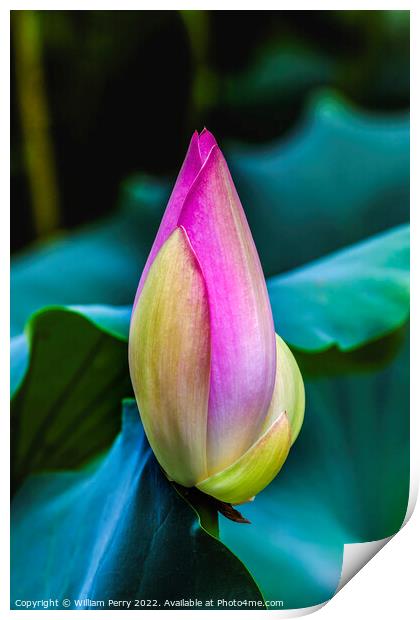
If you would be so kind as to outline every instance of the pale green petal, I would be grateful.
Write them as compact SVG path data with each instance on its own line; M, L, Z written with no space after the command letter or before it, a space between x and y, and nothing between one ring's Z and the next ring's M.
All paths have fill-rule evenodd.
M276 375L275 385L271 403L261 431L262 435L267 430L282 411L286 411L291 428L291 442L294 443L300 431L304 419L305 399L304 383L297 363L292 353L284 341L276 334L276 346L277 352Z
M130 373L144 428L152 448L160 464L170 478L185 486L193 486L199 480L207 476L206 454L207 413L209 390L210 362L210 343L208 305L204 281L198 264L183 231L179 228L174 231L161 248L152 265L132 317L129 340L129 355Z
M290 427L287 415L284 411L266 431L240 458L227 468L209 477L196 485L198 489L222 501L230 503L241 503L245 502L257 494L270 483L277 474L285 461L290 447Z

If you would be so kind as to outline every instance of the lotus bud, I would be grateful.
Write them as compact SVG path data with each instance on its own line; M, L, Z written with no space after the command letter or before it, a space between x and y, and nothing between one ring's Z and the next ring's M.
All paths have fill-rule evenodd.
M194 134L140 280L132 312L129 340L129 361L131 378L145 432L156 457L169 479L187 487L193 486L221 501L235 504L247 501L267 486L280 470L302 425L304 409L304 389L300 371L291 352L275 331L265 280L249 227L225 160L212 134L205 129L200 135Z

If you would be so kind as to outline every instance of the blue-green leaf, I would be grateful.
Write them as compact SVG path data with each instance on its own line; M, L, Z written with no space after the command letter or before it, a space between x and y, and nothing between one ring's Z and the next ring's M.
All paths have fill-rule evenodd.
M398 531L405 517L409 488L409 406L408 335L395 358L384 367L379 363L388 344L382 339L364 355L371 360L371 369L354 362L352 372L347 365L346 374L337 376L333 368L328 376L309 377L302 362L307 403L302 431L278 477L251 504L241 506L241 511L253 524L245 532L226 520L221 521L221 538L247 565L267 599L282 599L286 608L311 606L329 599L334 593L340 577L344 544L377 540L391 535ZM312 366L325 364L325 355L307 355ZM355 360L355 353L341 353L340 357ZM374 350L378 359L371 358Z
M123 309L88 307L83 310L79 309L53 308L36 313L28 324L26 338L20 336L12 341L12 381L13 397L11 407L12 445L12 485L16 489L28 473L52 469L64 469L78 466L110 445L119 429L119 414L121 398L133 394L128 370L127 345L123 338L122 317L126 316L128 322L130 314Z
M291 345L306 350L320 350L335 345L344 350L359 346L384 335L397 328L406 321L409 313L409 226L402 226L307 265L302 268L268 280L268 288L277 332Z
M240 561L217 539L201 527L198 515L181 497L163 475L147 443L134 401L125 401L122 431L107 456L98 464L80 473L42 474L27 480L12 504L12 607L15 600L71 599L71 608L77 608L73 599L103 600L105 608L112 608L108 600L132 600L132 610L135 600L150 600L150 609L172 609L164 602L199 598L204 604L208 599L249 600L264 608L263 599L252 577ZM201 608L187 603L183 607Z

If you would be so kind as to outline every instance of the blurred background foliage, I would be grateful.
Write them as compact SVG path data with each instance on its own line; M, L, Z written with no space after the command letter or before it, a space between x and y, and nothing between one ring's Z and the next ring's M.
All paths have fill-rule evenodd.
M352 103L379 114L406 111L409 104L409 11L94 11L12 11L12 252L19 250L33 242L96 219L116 209L122 181L139 170L173 180L185 152L188 138L194 129L207 125L222 144L229 140L260 144L289 134L299 122L309 95L319 88L333 88Z

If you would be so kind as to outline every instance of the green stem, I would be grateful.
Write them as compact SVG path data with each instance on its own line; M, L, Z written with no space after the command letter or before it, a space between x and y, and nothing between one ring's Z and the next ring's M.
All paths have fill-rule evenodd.
M24 153L31 196L34 224L37 235L44 236L55 230L59 223L59 204L52 141L49 130L48 109L42 60L42 41L39 20L39 15L36 11L22 10L12 12L13 35L16 63L16 78L22 129Z

